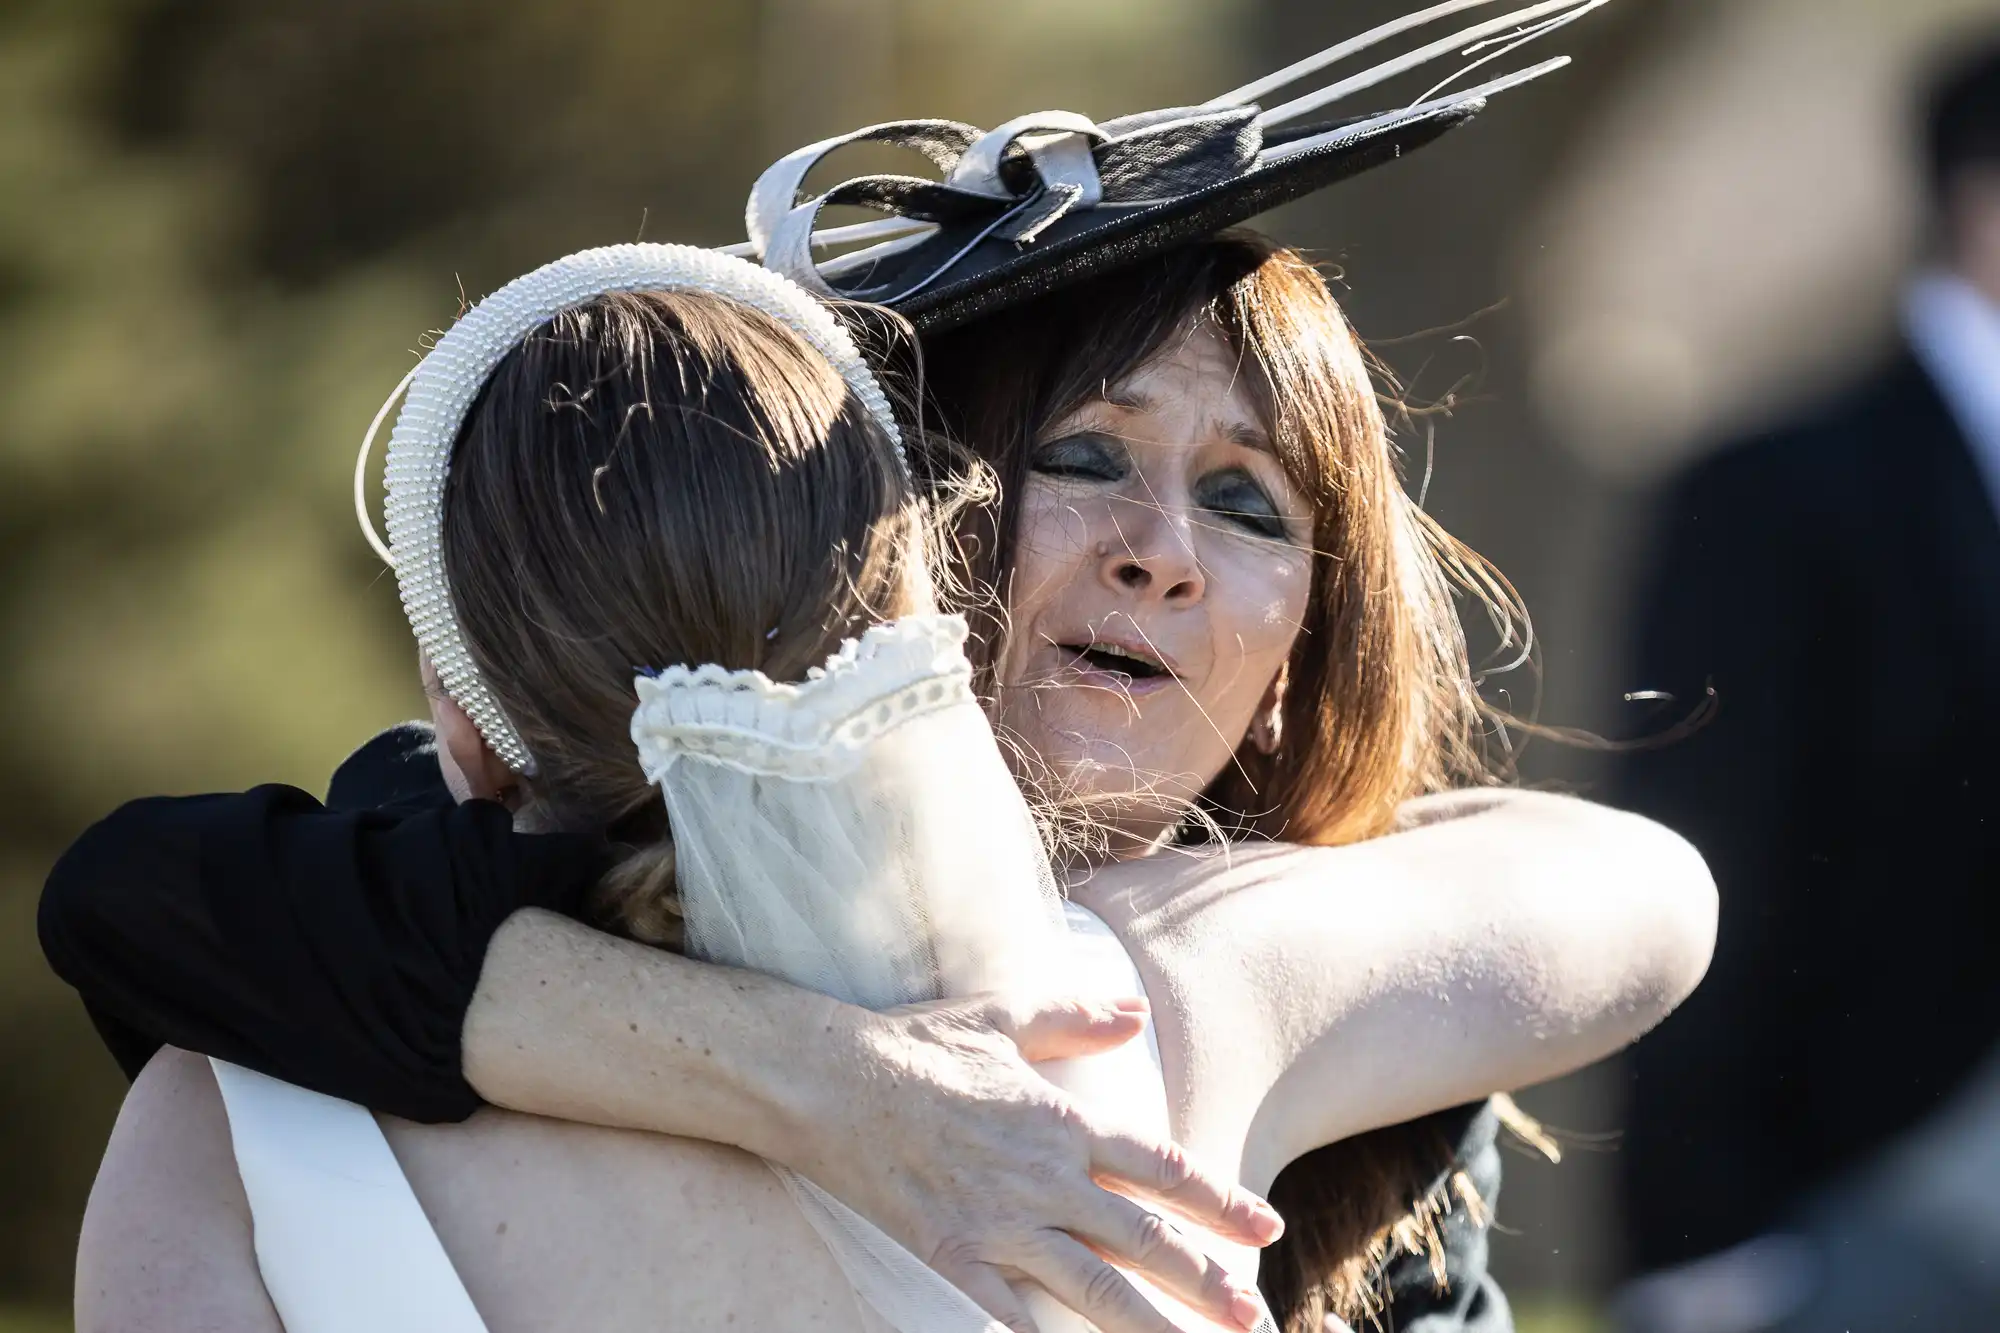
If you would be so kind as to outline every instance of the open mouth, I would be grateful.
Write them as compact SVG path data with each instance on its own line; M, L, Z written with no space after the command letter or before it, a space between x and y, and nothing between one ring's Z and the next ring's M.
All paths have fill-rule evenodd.
M1057 644L1059 648L1073 655L1075 664L1097 672L1123 676L1134 682L1171 678L1171 673L1161 660L1129 648L1094 642L1077 644Z

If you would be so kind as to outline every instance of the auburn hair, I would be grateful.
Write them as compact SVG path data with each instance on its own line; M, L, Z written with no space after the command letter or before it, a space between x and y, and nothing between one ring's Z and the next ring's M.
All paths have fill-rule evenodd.
M1407 493L1366 356L1320 272L1303 256L1254 233L1235 230L1058 291L924 341L926 396L946 434L997 475L998 503L979 513L962 543L974 585L994 590L979 619L989 677L1005 625L1006 594L1018 544L1017 515L1034 448L1064 419L1204 327L1226 339L1288 475L1314 508L1313 590L1287 670L1279 746L1270 755L1246 741L1201 799L1206 818L1188 821L1188 837L1253 836L1317 845L1347 844L1392 830L1403 802L1425 793L1497 779L1485 759L1486 708L1475 686L1455 594L1467 591L1505 625L1521 619L1510 589L1479 557L1448 535ZM1384 1261L1400 1249L1427 1256L1442 1280L1436 1216L1455 1196L1479 1210L1441 1135L1420 1122L1377 1131L1307 1156L1281 1175L1272 1194L1289 1230L1264 1261L1265 1296L1288 1333L1316 1333L1329 1310L1352 1322L1379 1312L1378 1283Z

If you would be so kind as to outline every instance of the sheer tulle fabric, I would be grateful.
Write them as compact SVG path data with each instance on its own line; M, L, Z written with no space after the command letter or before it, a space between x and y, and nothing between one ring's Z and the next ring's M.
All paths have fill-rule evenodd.
M873 1009L990 989L1038 989L1066 934L1059 898L1035 826L971 692L962 620L931 615L874 627L801 685L775 684L758 673L696 669L640 679L633 737L669 808L689 952L705 960L752 968ZM983 1310L872 1223L797 1173L773 1166L870 1311L898 1333L1005 1333Z
M875 627L800 686L774 684L756 673L699 672L644 680L635 730L648 771L664 792L676 845L677 873L690 950L708 960L761 970L858 1005L876 1008L1000 988L1036 988L1065 932L1059 898L1036 828L970 690L962 620L932 615Z

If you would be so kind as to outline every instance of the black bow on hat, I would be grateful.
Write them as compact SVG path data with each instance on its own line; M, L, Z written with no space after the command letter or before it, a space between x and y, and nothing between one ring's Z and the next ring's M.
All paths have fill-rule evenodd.
M876 125L806 146L782 158L758 179L745 214L749 243L731 248L787 275L821 296L893 306L927 332L942 329L1216 231L1418 149L1475 115L1491 96L1567 65L1563 57L1448 96L1438 92L1466 73L1603 5L1609 0L1544 0L1485 21L1267 110L1256 99L1407 31L1496 0L1447 0L1332 47L1197 107L1153 111L1097 123L1073 112L1022 115L989 131L947 120L912 120ZM800 198L804 178L826 155L857 142L891 143L921 153L940 169L942 179L877 174L850 179L815 197ZM1331 124L1292 126L1300 118L1454 52L1471 61L1411 106ZM818 214L827 205L859 205L891 215L879 221L815 231ZM875 243L822 262L814 252L862 240Z

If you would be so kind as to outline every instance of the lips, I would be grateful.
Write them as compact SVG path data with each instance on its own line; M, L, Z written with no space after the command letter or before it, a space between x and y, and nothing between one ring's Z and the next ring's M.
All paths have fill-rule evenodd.
M1178 674L1172 662L1148 646L1118 639L1090 637L1067 641L1054 641L1051 646L1058 657L1057 680L1111 690L1134 696L1148 694L1178 683Z

